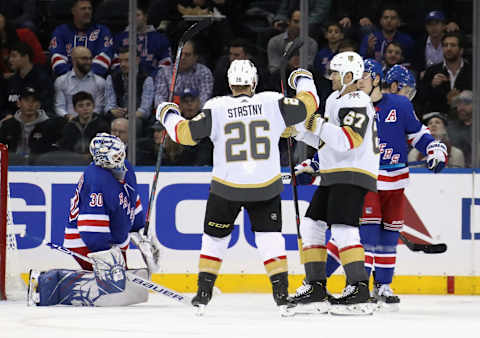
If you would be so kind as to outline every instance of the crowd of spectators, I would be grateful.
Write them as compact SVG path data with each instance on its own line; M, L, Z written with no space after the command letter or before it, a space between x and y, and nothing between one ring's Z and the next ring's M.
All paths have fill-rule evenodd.
M128 91L129 55L128 2L123 0L29 0L0 6L0 142L8 145L13 164L72 164L89 163L88 143L97 132L110 132L120 137L128 145ZM429 127L434 137L448 144L451 167L471 166L472 80L471 28L471 2L449 0L439 1L309 0L307 67L312 71L322 101L330 94L329 62L337 52L353 50L365 57L372 57L383 63L385 72L396 64L404 65L416 75L417 91L413 101L418 118ZM137 165L154 165L161 141L161 126L155 122L154 111L156 105L169 99L174 56L180 36L193 21L210 17L214 24L185 44L181 56L173 96L187 119L193 118L210 97L230 94L226 76L230 62L239 59L250 59L257 67L259 79L257 91L271 90L280 91L280 61L286 45L300 34L301 13L299 0L259 0L255 1L215 0L139 0L136 13L137 33L137 82L135 121L137 149L126 149L137 153ZM194 147L182 146L166 140L163 165L212 165L212 144L206 141ZM300 61L297 53L288 62L289 71L299 66ZM287 165L286 144L280 143L282 165ZM298 161L307 156L304 148L298 146L295 154ZM421 155L412 150L409 161L421 160Z

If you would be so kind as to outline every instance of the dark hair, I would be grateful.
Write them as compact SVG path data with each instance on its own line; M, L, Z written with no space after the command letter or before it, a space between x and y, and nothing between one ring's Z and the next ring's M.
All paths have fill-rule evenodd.
M441 41L443 46L443 44L445 39L450 37L454 37L457 38L459 48L464 48L464 39L463 34L457 31L453 31L455 32L449 32L445 33Z
M22 56L28 55L31 63L34 58L34 53L32 49L29 45L21 41L16 43L12 46L10 51L15 51L19 53Z
M89 100L93 103L95 103L93 96L89 93L84 91L80 91L73 95L72 100L74 108L80 101Z
M251 43L247 40L243 38L237 38L233 40L232 41L229 45L231 47L242 47L245 52L245 53L250 55L252 54L252 50Z
M345 38L339 43L338 50L344 49L350 47L355 51L357 50L357 44L354 40L347 38Z
M396 12L399 18L401 18L402 17L400 11L399 7L392 3L388 3L383 6L380 13L380 18L384 16L385 11L389 10L394 11Z
M73 0L72 3L71 9L72 8L79 2L83 2L86 1L91 2L89 3L93 6L92 0Z
M403 46L398 42L396 41L393 41L389 42L386 46L384 50L384 55L386 52L387 48L391 45L395 46L400 48L402 52L402 56L404 56L403 54L404 50Z
M120 54L129 53L129 47L127 46L120 46L117 51L117 54ZM138 50L137 48L136 52L136 56L139 57L141 56L139 51Z
M329 20L325 26L326 28L325 32L327 32L329 27L331 26L335 26L338 27L341 33L344 33L344 29L343 28L338 21L330 20L330 22Z

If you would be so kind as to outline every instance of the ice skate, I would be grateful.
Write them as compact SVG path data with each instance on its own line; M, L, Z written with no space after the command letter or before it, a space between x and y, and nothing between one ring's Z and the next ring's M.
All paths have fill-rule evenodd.
M338 298L331 298L331 304L332 306L329 312L334 315L369 315L373 314L375 307L375 300L370 297L370 295L367 282L358 282L352 285L347 285L344 290L342 295Z
M205 289L201 288L199 288L196 295L195 296L192 300L191 302L195 309L195 314L199 316L203 316L207 304L208 304L212 297L212 290Z
M288 295L288 284L286 274L281 276L277 276L272 279L272 284L273 296L275 303L276 303L281 317L289 317L295 315L295 310L293 309L296 305L289 300Z
M309 283L304 280L302 284L296 291L296 292L293 296L289 297L289 301L295 304L298 306L296 310L297 313L327 313L330 307L329 298L326 289L325 281L314 281Z
M393 290L391 289L389 284L385 284L375 283L372 296L377 300L377 310L384 312L399 312L399 306L400 300L398 296L394 295Z

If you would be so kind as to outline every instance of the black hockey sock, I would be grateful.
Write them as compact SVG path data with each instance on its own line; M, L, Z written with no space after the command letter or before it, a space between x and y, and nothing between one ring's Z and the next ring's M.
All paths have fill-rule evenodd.
M326 262L307 262L309 263L305 263L305 267L306 277L307 282L318 281L322 281L326 280Z
M200 272L198 275L198 288L200 289L207 290L211 291L217 278L217 275L211 273L205 272Z

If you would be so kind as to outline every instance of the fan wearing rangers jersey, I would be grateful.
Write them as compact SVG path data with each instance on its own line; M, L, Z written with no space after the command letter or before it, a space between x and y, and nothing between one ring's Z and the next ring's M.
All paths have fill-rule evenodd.
M306 282L291 299L295 303L310 308L318 313L330 312L334 314L363 315L374 313L368 288L368 278L364 266L365 253L360 241L359 222L365 195L370 191L376 191L378 170L379 154L375 115L375 111L369 96L363 92L357 90L357 81L362 78L364 67L362 58L356 52L344 52L338 54L332 59L330 64L333 93L327 98L324 117L318 117L310 130L300 130L296 138L318 149L318 163L321 179L300 226L302 238L306 277ZM332 235L337 241L340 253L340 260L346 273L347 285L341 297L328 299L326 289L326 265L327 255L325 243L327 226L331 229ZM296 88L296 84L291 75L289 82L292 88Z
M385 82L388 87L389 93L381 94L379 83L383 80L382 65L373 59L366 59L365 64L365 70L363 78L359 82L359 88L371 96L378 116L378 133L380 141L380 167L377 186L378 192L369 192L366 196L361 220L360 235L365 251L365 266L368 276L374 268L374 289L373 294L378 301L379 308L388 311L397 311L400 299L395 295L390 287L393 278L396 259L396 249L399 237L399 231L403 228L404 218L404 188L408 185L409 177L409 169L407 165L408 143L427 156L427 162L429 169L435 172L441 171L447 161L447 152L444 144L435 140L427 128L418 121L410 101L415 93L415 81L413 76L404 66L396 65L389 70L385 77ZM329 257L327 264L327 274L333 273L338 266L338 250L334 235L327 245Z
M67 72L72 69L71 54L74 47L81 46L88 48L91 52L93 57L92 66L92 70L95 74L105 77L107 72L110 68L113 56L113 38L108 27L104 25L92 23L92 5L90 0L75 0L72 7L73 21L71 24L63 24L55 28L50 41L49 50L51 57L50 61L52 70L57 77Z
M138 245L142 253L152 259L148 260L144 258L150 271L158 268L158 244L152 240L145 245L145 238L140 232L143 228L145 217L137 190L137 184L134 169L125 159L125 146L121 140L115 136L105 133L101 133L92 139L90 146L93 162L85 170L79 181L71 202L69 221L65 229L64 246L72 251L88 257L93 261L93 265L79 258L75 258L83 270L54 269L44 272L30 271L29 296L30 303L41 306L61 304L67 305L111 306L132 304L146 301L148 295L146 291L128 281L125 276L126 262L126 251L131 240ZM136 272L144 278L148 278L148 270L141 269Z
M194 145L202 139L209 137L214 145L212 178L204 222L204 230L199 262L198 291L192 302L198 314L202 314L212 295L212 290L226 252L234 226L234 222L242 207L248 211L255 236L256 243L266 271L272 284L273 296L282 316L292 315L287 299L288 294L287 263L284 238L281 233L282 225L280 193L283 189L281 178L279 150L278 146L279 138L286 128L303 122L307 114L313 114L317 108L317 97L304 91L298 95L301 99L284 97L280 93L270 92L254 93L257 82L257 72L255 66L248 60L233 60L227 73L232 95L213 98L207 101L199 114L191 120L185 120L180 114L179 107L175 103L164 102L157 107L157 118L165 127L172 140L185 145Z

